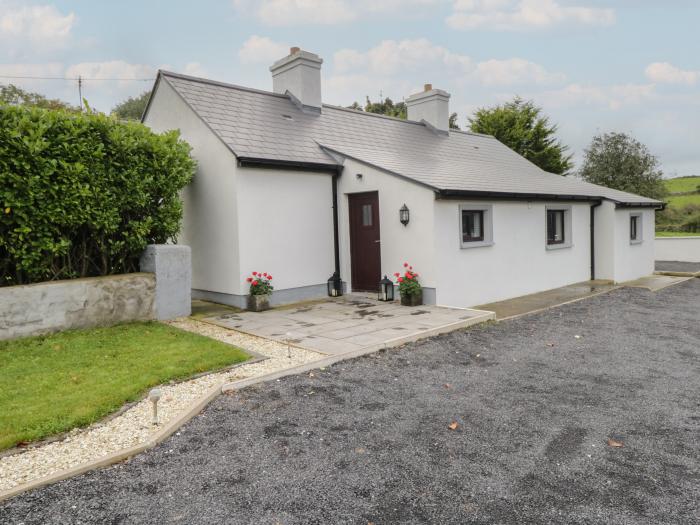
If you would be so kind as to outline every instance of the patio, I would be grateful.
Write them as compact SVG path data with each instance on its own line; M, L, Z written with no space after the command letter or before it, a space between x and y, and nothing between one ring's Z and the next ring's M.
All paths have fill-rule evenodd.
M220 314L202 319L213 324L329 355L342 355L401 345L408 342L466 327L496 318L493 312L470 309L447 308L429 305L414 307L405 307L396 302L381 302L365 295L350 294L343 297L282 307L259 313L249 312L236 312Z

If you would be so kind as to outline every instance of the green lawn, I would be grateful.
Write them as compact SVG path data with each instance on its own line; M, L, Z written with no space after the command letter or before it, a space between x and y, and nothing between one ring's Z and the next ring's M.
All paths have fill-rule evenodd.
M700 236L700 232L689 232L667 231L656 231L655 234L656 237L675 237L696 236Z
M695 194L681 195L669 195L666 200L667 200L668 206L676 208L681 208L687 205L692 204L700 205L700 192Z
M700 186L700 176L688 176L686 177L679 177L665 180L664 182L667 189L670 193L693 192L698 191L698 187Z
M184 379L201 372L220 369L246 360L249 356L236 347L156 322L142 322L97 329L69 331L53 335L0 342L0 450L15 446L19 443L36 440L80 426L88 425L119 409L126 402L137 400L153 386L175 379Z

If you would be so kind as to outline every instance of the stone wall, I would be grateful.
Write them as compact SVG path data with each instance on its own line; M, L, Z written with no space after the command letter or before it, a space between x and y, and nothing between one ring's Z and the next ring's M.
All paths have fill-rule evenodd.
M134 273L121 275L66 280L0 288L0 340L50 333L62 330L111 325L128 321L154 319L156 276L151 273Z
M189 247L178 245L149 245L142 255L140 263L142 273L138 273L47 282L20 286L0 287L0 340L44 334L69 329L87 328L140 320L165 319L189 315L191 311L191 260Z

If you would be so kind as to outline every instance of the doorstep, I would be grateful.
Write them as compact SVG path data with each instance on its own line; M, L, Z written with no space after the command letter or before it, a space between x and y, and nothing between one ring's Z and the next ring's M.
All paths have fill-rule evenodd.
M396 302L381 302L362 294L349 294L344 296L272 309L264 312L242 312L211 316L202 320L216 325L313 351L334 356L363 352L396 346L420 339L437 335L495 319L494 312L472 309L451 308L428 305L413 307L405 307Z

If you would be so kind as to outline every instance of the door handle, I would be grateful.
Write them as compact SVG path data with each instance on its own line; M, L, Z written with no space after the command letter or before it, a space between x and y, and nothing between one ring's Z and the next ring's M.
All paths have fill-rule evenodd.
M382 242L380 241L382 240L376 240L373 242L378 243Z

